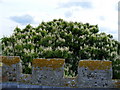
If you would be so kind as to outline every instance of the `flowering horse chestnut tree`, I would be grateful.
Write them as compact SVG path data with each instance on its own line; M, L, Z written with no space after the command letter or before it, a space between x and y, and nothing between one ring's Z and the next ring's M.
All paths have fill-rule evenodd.
M26 73L31 73L31 62L33 58L64 58L66 63L65 68L65 75L70 76L75 76L77 73L77 68L79 60L85 59L100 60L109 60L113 62L113 74L114 78L120 78L120 60L118 55L120 52L120 43L117 41L113 39L112 35L104 33L105 32L99 33L99 30L98 25L91 25L88 23L82 24L84 23L79 22L65 21L62 19L55 19L52 21L46 22L42 22L39 26L35 27L33 27L30 25L28 25L23 29L16 27L13 34L9 37L3 37L2 40L2 54L5 55L16 56L20 56L23 66L23 72Z

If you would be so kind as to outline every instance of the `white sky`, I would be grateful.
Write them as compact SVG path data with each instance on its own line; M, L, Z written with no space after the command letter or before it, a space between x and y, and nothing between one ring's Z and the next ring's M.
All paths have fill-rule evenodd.
M118 40L118 1L120 0L0 0L0 38L4 36L2 35L8 36L12 34L15 27L17 26L21 28L23 28L28 24L30 23L33 26L38 26L41 22L42 21L48 21L52 20L56 18L57 19L61 18L68 21L76 21L85 23L89 23L94 25L98 24L98 25L100 32L104 32L108 34L112 34L114 38L114 39Z

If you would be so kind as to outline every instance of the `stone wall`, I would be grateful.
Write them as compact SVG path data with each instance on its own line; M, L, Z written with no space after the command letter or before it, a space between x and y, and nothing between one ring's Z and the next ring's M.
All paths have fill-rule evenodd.
M0 64L0 67L2 67L2 82L17 82L22 83L20 82L27 83L34 85L48 86L63 87L68 87L79 88L77 87L84 88L104 88L115 87L119 87L119 82L114 81L113 83L112 76L112 62L110 61L91 60L82 60L79 62L78 69L78 74L76 77L70 78L64 77L64 68L65 60L63 59L55 59L57 58L51 59L33 59L32 66L32 74L22 74L22 67L20 63L20 58L15 56L1 56L0 58L0 62L2 62L2 64Z

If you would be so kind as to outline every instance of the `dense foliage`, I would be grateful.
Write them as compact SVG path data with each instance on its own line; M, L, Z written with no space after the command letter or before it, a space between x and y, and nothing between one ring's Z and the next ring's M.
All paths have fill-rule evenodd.
M80 22L69 22L65 21L62 19L57 19L59 20L53 19L55 20L47 22L43 22L37 27L33 27L30 25L28 25L23 29L16 27L13 34L9 37L3 37L2 40L2 47L3 55L20 56L22 61L23 66L23 72L26 73L31 73L31 62L33 58L65 58L66 66L65 71L65 75L72 76L76 76L77 72L78 61L82 59L107 60L113 61L113 74L114 78L120 78L120 60L118 56L119 53L120 55L120 43L113 39L112 35L108 35L105 33L99 33L99 30L97 25L91 25L88 23L84 24Z

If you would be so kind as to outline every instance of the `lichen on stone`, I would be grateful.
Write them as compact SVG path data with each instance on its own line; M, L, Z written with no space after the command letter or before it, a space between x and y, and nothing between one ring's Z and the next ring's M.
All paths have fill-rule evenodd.
M3 64L11 66L12 65L20 62L20 58L16 56L0 56L2 64Z
M60 60L52 59L33 59L33 62L32 63L34 67L47 67L54 68L54 69L62 67L64 64L64 59L58 59Z
M81 60L79 63L79 67L83 67L87 68L91 70L96 70L94 69L100 70L104 70L112 68L112 62L110 61L106 61L94 60L95 61L91 60Z

